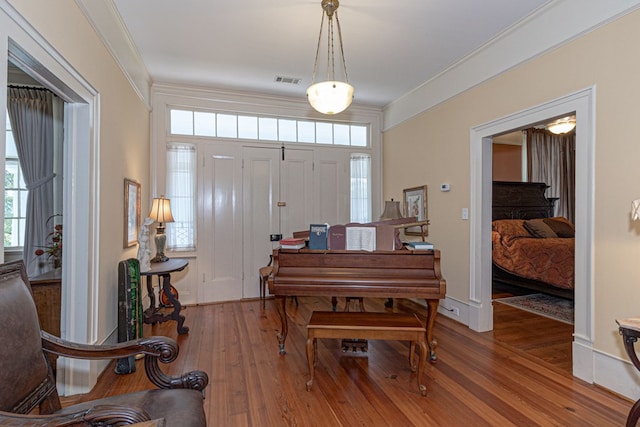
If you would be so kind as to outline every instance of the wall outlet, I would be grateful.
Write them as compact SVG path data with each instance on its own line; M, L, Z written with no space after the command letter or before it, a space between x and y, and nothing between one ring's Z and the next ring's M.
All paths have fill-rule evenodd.
M451 308L451 312L456 316L459 317L460 313L459 311L459 307L452 306Z

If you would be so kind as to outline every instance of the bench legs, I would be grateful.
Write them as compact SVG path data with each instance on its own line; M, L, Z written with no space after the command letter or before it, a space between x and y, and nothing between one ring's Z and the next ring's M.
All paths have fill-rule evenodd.
M409 365L412 372L416 372L415 356L417 343L418 349L417 382L421 395L426 396L427 392L426 386L422 382L427 355L428 351L428 347L425 341L421 340L416 343L416 341L410 341ZM307 392L311 390L313 384L315 371L315 366L317 362L317 338L313 337L309 337L306 342L306 351L309 373L309 378L306 384Z
M306 384L307 391L310 391L313 384L315 365L317 358L317 340L314 338L308 338L306 344L306 351L309 373L309 379Z

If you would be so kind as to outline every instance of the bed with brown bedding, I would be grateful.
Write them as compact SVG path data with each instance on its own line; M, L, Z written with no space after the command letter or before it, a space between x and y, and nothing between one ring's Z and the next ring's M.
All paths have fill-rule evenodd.
M545 198L544 193L547 186L543 183L527 183L494 181L493 192L492 252L494 281L573 299L574 279L574 226L568 219L560 217L553 217L553 205L556 200Z

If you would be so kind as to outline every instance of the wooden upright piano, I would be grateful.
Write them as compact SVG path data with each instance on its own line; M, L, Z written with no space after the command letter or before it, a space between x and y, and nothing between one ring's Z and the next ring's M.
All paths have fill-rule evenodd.
M273 254L273 273L269 279L269 292L277 298L276 304L281 320L281 332L278 336L280 353L284 354L284 345L288 331L286 308L286 296L380 297L385 298L421 298L427 301L427 309L426 340L429 346L430 360L435 361L435 349L437 344L433 337L433 331L439 300L445 297L446 283L440 272L440 250L425 250L417 251L405 250L367 252L363 251L290 249L274 249Z

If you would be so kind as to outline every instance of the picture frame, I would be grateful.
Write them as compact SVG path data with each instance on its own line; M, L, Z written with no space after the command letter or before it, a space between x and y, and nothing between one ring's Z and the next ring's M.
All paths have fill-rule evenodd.
M406 218L412 217L416 217L418 221L424 221L428 220L428 209L427 194L428 188L427 184L422 186L408 188L403 190L403 213ZM405 235L423 235L423 231L421 226L414 226L405 229ZM424 225L424 236L428 236L428 226Z
M141 222L141 184L125 177L124 182L124 246L125 248L133 246L138 243L138 235Z

